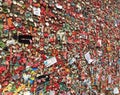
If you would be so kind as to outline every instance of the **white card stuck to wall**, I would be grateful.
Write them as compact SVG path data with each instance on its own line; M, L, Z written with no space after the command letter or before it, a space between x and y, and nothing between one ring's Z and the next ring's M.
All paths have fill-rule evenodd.
M55 95L55 91L51 91L51 89L49 95Z
M45 62L44 60L44 63L46 67L49 67L57 62L57 61L56 57L53 57L49 59L48 58Z
M33 7L33 14L37 16L40 16L40 12L41 12L40 8Z
M89 64L95 60L91 59L90 53L88 52L85 54L85 58Z

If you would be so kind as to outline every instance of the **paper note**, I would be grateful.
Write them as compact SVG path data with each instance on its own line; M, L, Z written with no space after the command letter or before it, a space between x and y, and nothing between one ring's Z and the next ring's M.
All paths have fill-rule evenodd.
M40 12L41 12L40 8L33 7L33 11L34 15L39 16L40 16Z
M62 9L63 7L60 5L56 4L56 6L58 9Z
M31 95L30 91L26 91L25 90L24 95Z
M73 58L69 61L69 64L73 64L76 60L77 59Z
M51 57L53 58L48 59L45 61L44 62L45 66L48 67L49 67L57 62L56 58L55 57Z
M97 45L101 47L102 45L102 40L99 39L97 42Z
M119 94L119 90L116 86L113 90L114 95L115 94Z
M1 90L2 86L0 83L0 88Z
M89 64L92 62L93 62L93 58L92 60L89 52L88 52L85 54L85 58Z
M55 95L55 91L50 91L49 95Z
M6 46L13 45L15 44L15 40L11 39L13 40L8 40L6 44L8 45Z
M82 39L87 39L88 38L86 34L81 34L79 38Z
M108 83L112 83L111 75L108 75Z

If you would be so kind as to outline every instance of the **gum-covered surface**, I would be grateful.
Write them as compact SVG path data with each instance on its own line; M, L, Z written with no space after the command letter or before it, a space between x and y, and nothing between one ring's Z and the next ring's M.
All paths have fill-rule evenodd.
M120 0L0 0L0 91L1 95L119 95L120 81Z

